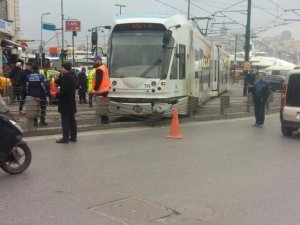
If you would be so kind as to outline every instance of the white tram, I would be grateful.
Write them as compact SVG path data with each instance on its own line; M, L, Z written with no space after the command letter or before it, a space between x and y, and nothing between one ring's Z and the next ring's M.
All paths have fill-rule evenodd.
M150 16L130 17L122 16L115 19L109 39L108 60L107 64L109 68L111 81L110 103L109 112L122 115L148 115L157 114L167 116L171 115L173 104L177 107L180 114L188 114L195 110L212 96L217 96L226 89L227 79L229 76L229 56L220 46L214 45L207 39L181 15L162 15L156 16L152 15Z

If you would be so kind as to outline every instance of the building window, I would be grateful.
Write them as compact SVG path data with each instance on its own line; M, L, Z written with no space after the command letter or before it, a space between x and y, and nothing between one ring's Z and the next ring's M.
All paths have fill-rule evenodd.
M7 14L7 0L0 0L0 19L5 20L7 20L8 19Z

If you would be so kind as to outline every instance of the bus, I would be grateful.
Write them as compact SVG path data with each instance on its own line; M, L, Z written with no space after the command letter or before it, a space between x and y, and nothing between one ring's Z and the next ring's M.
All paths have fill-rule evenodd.
M116 17L110 34L108 46L107 63L110 73L111 85L109 112L122 115L136 115L143 116L157 114L164 116L168 116L172 115L172 110L175 105L180 115L185 115L191 114L199 108L199 105L207 101L211 96L215 96L220 94L226 90L227 78L230 73L230 68L229 55L218 45L216 45L204 37L199 30L181 15L148 15L136 17L126 16Z

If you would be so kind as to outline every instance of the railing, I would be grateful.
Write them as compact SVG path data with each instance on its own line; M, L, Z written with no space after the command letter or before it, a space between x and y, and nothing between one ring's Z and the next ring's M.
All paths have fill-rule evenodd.
M235 96L230 93L226 93L218 97L213 98L199 106L196 101L190 101L189 105L182 103L176 105L178 111L185 110L187 106L190 109L194 109L194 113L189 114L190 118L209 118L234 116L239 114L252 115L253 113L253 109L252 96ZM93 107L88 104L88 96L86 103L80 104L77 95L77 112L76 117L79 126L96 125L101 125L101 116L106 115L110 118L111 123L121 122L138 121L149 124L152 124L161 119L163 115L159 114L153 115L149 117L140 117L129 115L129 112L132 112L132 107L126 104L122 104L123 111L116 113L109 112L108 108L110 103L109 103L108 99L103 99L99 97L93 97L92 103ZM14 89L15 94L13 96L13 91L10 86L3 90L4 97L13 115L15 115L17 121L27 130L34 130L45 129L41 126L34 126L33 118L39 118L41 110L40 107L40 100L38 99L26 96L23 113L19 114L20 99L16 93L19 90ZM46 104L46 120L48 124L47 128L56 127L60 127L60 115L57 108L57 102L54 100L49 102L49 99ZM280 92L273 92L266 105L267 112L270 111L275 112L279 111L280 101Z

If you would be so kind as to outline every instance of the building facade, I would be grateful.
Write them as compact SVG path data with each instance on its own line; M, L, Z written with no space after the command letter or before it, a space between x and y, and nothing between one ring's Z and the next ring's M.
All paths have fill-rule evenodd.
M18 55L20 54L21 46L17 43L20 37L20 27L19 0L0 0L0 75L7 74L10 65L14 64L18 59Z

